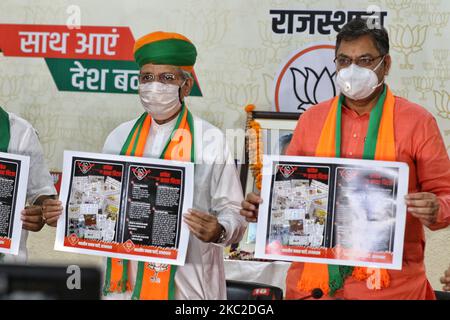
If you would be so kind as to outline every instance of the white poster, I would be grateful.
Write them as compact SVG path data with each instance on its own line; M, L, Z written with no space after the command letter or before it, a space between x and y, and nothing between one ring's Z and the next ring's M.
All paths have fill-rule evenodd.
M263 179L261 195L264 201L259 210L259 214L255 258L322 263L340 265L373 267L400 270L402 265L403 244L406 215L406 208L404 197L407 193L409 167L405 163L368 160L333 158L277 156L264 156Z
M63 251L175 265L184 265L189 236L189 230L182 220L182 215L193 206L193 183L194 167L193 163L158 159L65 151L64 156L64 165L60 197L64 207L62 218L58 222L55 249Z

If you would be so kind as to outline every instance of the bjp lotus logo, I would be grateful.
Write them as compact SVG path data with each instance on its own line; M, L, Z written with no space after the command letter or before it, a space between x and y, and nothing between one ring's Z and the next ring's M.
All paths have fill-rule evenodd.
M158 276L159 273L167 271L169 269L169 265L165 264L157 263L146 263L147 267L155 272L154 273L154 274L151 278L150 276L150 281L156 283L160 283L160 279Z
M314 70L308 67L306 67L303 71L293 67L290 70L292 74L294 85L294 92L299 102L297 109L300 110L306 110L304 106L308 107L308 106L317 104L322 101L328 100L330 97L334 97L336 93L335 85L333 79L337 71L330 72L327 67L323 68L320 74Z
M416 53L423 50L424 45L426 38L428 27L427 25L422 26L418 25L413 26L407 25L389 25L389 31L393 50L394 50L403 54L405 63L400 65L400 69L413 69L414 65L410 63L409 58L411 54Z
M303 112L311 106L330 99L337 95L337 91L335 81L336 69L333 61L335 54L335 45L318 45L304 49L299 52L295 52L283 65L279 73L275 79L275 88L274 107L275 111L284 112Z
M439 117L446 119L450 119L450 95L447 91L443 90L444 91L434 91L433 94L434 92L435 107L437 111Z
M74 233L72 233L68 238L69 242L73 245L76 245L78 243L78 239L79 239L77 235Z
M124 249L128 252L131 252L134 248L135 246L133 242L129 239L124 243L123 244Z

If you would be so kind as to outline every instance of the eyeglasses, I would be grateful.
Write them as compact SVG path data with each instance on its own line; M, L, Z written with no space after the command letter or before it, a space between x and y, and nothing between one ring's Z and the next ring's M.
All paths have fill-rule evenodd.
M381 55L376 57L365 56L359 57L355 59L352 59L348 57L342 56L337 57L333 60L337 65L338 67L342 67L344 68L350 66L353 62L357 65L361 67L369 68L369 67L373 66L374 62L378 59L385 56L385 55Z
M180 79L180 77L173 73L169 72L165 72L158 75L157 75L150 73L143 73L139 74L139 82L142 83L147 83L157 81L162 83L169 84L173 83Z

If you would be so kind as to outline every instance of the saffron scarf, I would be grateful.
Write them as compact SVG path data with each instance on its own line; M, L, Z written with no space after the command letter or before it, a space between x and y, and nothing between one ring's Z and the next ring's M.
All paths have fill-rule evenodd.
M350 275L357 280L366 280L370 277L370 281L375 281L375 278L380 280L379 284L374 283L368 284L368 288L374 289L378 289L389 286L389 275L387 270L370 268L308 263L304 263L304 267L296 287L302 291L310 292L315 288L319 288L326 294L333 296L336 291L343 287L346 278ZM385 85L382 93L376 105L371 111L368 128L364 145L363 159L370 159L392 161L396 160L394 133L394 109L395 99L389 88ZM341 127L343 95L334 98L321 133L315 153L316 157L341 157ZM381 273L376 277L371 277L373 273Z
M8 149L10 140L10 127L9 116L7 112L3 110L4 109L0 107L0 152L4 152L6 153Z
M174 298L175 291L174 280L177 266L171 265L150 263L139 261L135 284L132 295L132 299L137 300L170 300ZM189 110L183 104L182 108L173 131L160 157L161 159L187 161L195 162L194 135L193 117ZM108 258L107 263L105 279L105 283L103 291L104 295L111 293L122 293L131 291L131 287L129 279L129 260L124 259ZM121 150L121 154L125 155L142 157L150 129L152 119L148 113L144 113L136 122Z

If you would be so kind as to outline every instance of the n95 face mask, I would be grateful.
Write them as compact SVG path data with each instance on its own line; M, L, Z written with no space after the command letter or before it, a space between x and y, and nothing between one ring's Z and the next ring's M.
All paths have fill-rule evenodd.
M378 79L377 75L374 71L379 67L384 60L384 57L377 66L372 70L367 68L361 67L355 64L352 64L348 67L340 70L337 75L336 82L342 93L349 98L355 100L360 100L364 99L368 97L374 92L376 88L383 84L384 80L378 83Z

